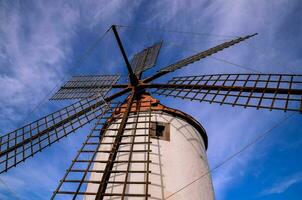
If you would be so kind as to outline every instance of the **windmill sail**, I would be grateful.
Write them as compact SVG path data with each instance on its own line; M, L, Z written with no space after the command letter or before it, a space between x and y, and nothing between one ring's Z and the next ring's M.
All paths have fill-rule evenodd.
M149 131L151 127L151 109L147 110L150 106L150 102L128 102L129 104L124 104L118 108L114 109L110 108L106 113L100 117L97 123L69 168L52 197L53 200L67 195L71 199L76 199L80 196L84 196L87 199L101 199L105 197L117 197L123 199L127 197L148 197L149 173L149 166L150 160L149 156L150 150L150 136ZM137 191L129 191L129 187L134 184L143 186Z
M0 173L4 172L37 153L64 137L80 128L93 120L101 114L107 105L101 97L96 97L79 101L44 117L7 134L0 137Z
M97 117L97 120L92 130L87 137L81 148L75 158L72 162L70 166L53 195L52 200L58 195L74 195L75 197L83 192L82 185L85 186L88 184L87 179L91 173L89 171L93 166L94 161L100 145L101 129L102 131L103 126L111 116L114 110L113 106L112 108L113 102L107 107L105 108L101 115ZM79 166L83 167L87 170L79 171ZM65 190L68 189L68 191Z
M154 66L156 62L158 55L162 45L162 42L159 42L149 47L134 55L134 56L131 62L131 66L135 74L138 75L144 71Z
M114 84L119 80L120 76L118 75L90 75L86 76L73 76L72 79L67 82L54 94L50 100L54 100L75 99L81 99L85 98L90 97L97 94L100 95L105 96L110 90L113 84Z
M191 56L181 60L164 68L159 71L154 75L144 80L144 82L149 82L157 78L166 74L174 71L181 68L200 60L225 49L230 47L234 45L250 38L258 34L256 32L255 34L242 37L223 43L214 47Z
M234 45L256 35L257 34L252 34L254 35L249 35L244 37L240 37L236 39L226 42L214 47L207 50L194 55L179 61L160 70L159 72L163 72L166 71L171 72L181 68L192 63L209 56L220 51L221 51Z
M213 75L193 76L175 77L166 84L158 85L158 89L154 92L159 95L169 96L198 101L203 102L226 104L234 106L238 106L270 109L270 110L274 109L288 111L302 111L301 103L302 93L302 75L278 74L215 74Z

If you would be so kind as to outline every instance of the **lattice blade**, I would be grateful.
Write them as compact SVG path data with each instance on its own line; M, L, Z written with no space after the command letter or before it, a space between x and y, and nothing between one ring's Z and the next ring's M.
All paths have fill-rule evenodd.
M236 44L252 37L256 35L257 34L252 34L254 35L248 35L244 37L240 37L236 39L226 42L214 47L202 52L198 53L194 55L179 61L160 70L160 72L163 71L167 71L169 72L174 71L192 63L197 61L201 59L209 56L223 50Z
M88 75L86 76L73 76L72 79L67 82L52 96L50 100L55 100L76 99L81 99L93 96L94 95L100 95L105 96L110 90L112 86L112 85L116 84L120 77L119 75Z
M223 50L254 36L258 34L256 33L252 35L248 35L244 37L240 37L236 39L221 44L209 49L205 51L203 51L194 55L181 60L162 69L152 76L145 79L144 82L147 83L164 75L168 73L176 70L186 66L202 59Z
M156 62L158 55L162 45L162 42L159 42L149 47L134 55L134 56L131 62L131 66L135 74L138 75L142 72L154 66Z
M91 168L92 167L100 144L99 140L101 136L101 131L104 125L111 116L114 110L113 103L110 104L98 118L93 128L87 137L81 148L78 152L75 158L72 162L69 168L66 172L63 178L58 186L56 190L53 194L52 199L58 199L62 194L62 200L67 198L63 198L65 194L66 195L74 195L75 197L84 190L81 190L82 185L87 186L87 177L89 177ZM82 164L87 169L82 173L78 173L73 171L77 166ZM68 191L63 190L69 190Z
M288 111L302 111L301 103L302 93L302 75L278 74L217 74L213 75L193 76L179 77L175 77L166 84L158 85L158 89L153 92L160 95L176 97L204 102L226 104L234 106L253 107L258 109L261 108L273 110L274 109Z
M4 172L37 153L63 137L80 128L98 117L107 105L101 97L96 97L94 98L84 99L53 113L50 114L38 120L5 135L0 137L0 173Z
M151 109L147 109L151 106L150 102L135 102L131 105L129 116L125 116L124 113L127 108L126 103L118 108L108 110L99 120L94 128L87 138L79 152L73 161L52 197L52 199L78 199L81 197L85 199L102 199L111 196L112 198L143 197L145 199L149 196L148 192L149 176L149 166L150 160L149 156L151 143L149 131L151 127ZM133 184L138 184L142 186L142 191L130 191L128 187ZM133 173L142 175L140 179L133 180ZM139 108L146 111L137 113ZM100 190L104 186L104 193ZM113 155L117 155L111 159L109 158ZM122 121L125 117L124 126ZM141 169L137 170L139 164ZM115 111L112 116L109 115ZM121 133L120 138L117 137Z

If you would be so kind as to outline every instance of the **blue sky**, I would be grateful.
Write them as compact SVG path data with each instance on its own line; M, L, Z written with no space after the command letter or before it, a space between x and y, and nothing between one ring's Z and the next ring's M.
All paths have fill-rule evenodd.
M178 59L198 51L203 50L233 37L258 32L258 36L215 55L215 58L224 59L245 66L251 70L244 69L210 58L205 59L159 80L166 81L169 77L179 75L225 73L250 73L254 70L266 73L287 73L302 74L302 56L300 44L302 44L302 4L297 0L276 0L192 1L92 1L0 1L0 133L4 134L11 130L68 104L70 102L51 102L43 99L49 97L52 89L74 74L113 74L118 73L122 75L121 81L125 81L126 73L124 64L111 32L104 39L90 55L79 66L78 59L93 42L113 24L119 24L160 29L207 33L202 35L171 33L141 29L122 28L119 30L129 56L144 47L163 39L164 43L156 68L146 74L149 74ZM158 97L164 104L187 112L203 124L209 136L208 160L212 169L259 135L265 132L277 123L281 123L271 133L229 162L212 173L215 194L218 200L230 199L293 200L300 199L302 188L302 162L300 157L302 153L301 114L296 114L283 123L279 122L292 113L277 111L247 109L202 103L198 103ZM0 183L0 199L20 199L33 200L48 199L62 177L89 129L85 127L23 163L0 176L6 184Z

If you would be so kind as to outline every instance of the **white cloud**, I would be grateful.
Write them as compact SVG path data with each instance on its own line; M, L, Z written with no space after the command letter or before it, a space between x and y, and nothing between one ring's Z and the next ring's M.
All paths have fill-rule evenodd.
M295 184L300 183L302 180L302 174L300 173L289 177L287 177L274 183L272 186L264 190L261 194L261 196L264 196L274 194L280 194L284 192L289 188Z
M0 75L0 90L3 91L0 95L1 122L5 121L5 119L16 120L20 115L25 113L46 95L62 77L64 70L63 66L66 62L70 53L70 47L65 44L72 39L72 33L78 19L77 14L66 8L66 6L58 7L47 7L47 12L42 12L45 8L45 4L40 2L33 7L32 13L29 10L23 11L25 5L21 2L16 2L11 5L8 2L1 7L2 19L5 23L1 23L0 27L1 33L1 38L4 38L1 44L1 48L8 59L6 63L1 66L10 70ZM59 20L54 20L56 17L63 18ZM64 17L60 17L59 13L64 14ZM6 69L1 68L1 71ZM37 13L41 13L39 16Z

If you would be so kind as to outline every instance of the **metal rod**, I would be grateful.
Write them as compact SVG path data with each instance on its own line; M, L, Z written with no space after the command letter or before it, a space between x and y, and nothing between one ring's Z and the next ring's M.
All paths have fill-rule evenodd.
M124 49L120 38L116 29L116 25L112 25L112 29L116 39L121 52L127 67L129 73L129 77L130 79L131 85L137 85L138 81L136 76L133 71L128 59L128 58Z

